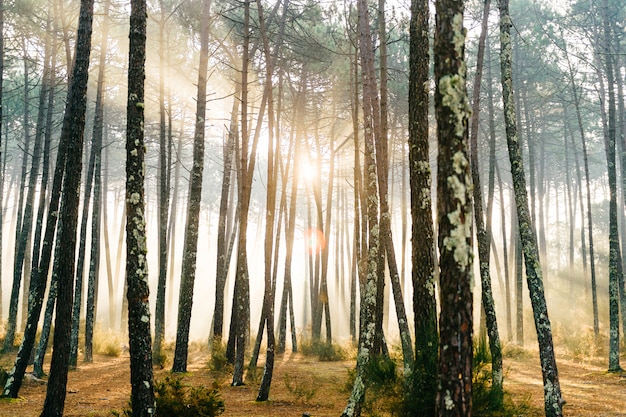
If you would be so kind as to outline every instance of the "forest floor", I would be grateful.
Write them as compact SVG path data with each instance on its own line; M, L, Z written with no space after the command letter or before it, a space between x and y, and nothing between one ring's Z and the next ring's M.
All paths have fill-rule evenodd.
M270 401L263 403L255 402L259 382L253 381L242 387L230 387L230 374L211 371L208 366L208 353L198 348L190 351L188 372L184 377L184 384L210 387L216 382L225 405L224 417L260 416L275 417L290 416L299 417L307 413L311 416L340 416L348 397L349 371L354 368L354 360L327 362L319 361L317 356L306 356L300 353L277 355ZM569 354L557 358L562 391L566 404L564 408L564 416L626 416L626 374L607 373L605 358L575 358ZM129 371L129 358L127 352L117 357L97 355L93 364L83 364L69 374L64 416L110 416L128 406L130 394ZM543 395L541 371L537 353L517 348L505 355L505 388L509 401L519 406L516 416L543 416ZM19 398L14 400L0 399L0 417L23 417L38 416L42 409L46 390L45 381L29 378L23 384ZM166 363L165 369L155 369L155 380L161 380L170 374ZM7 355L0 357L0 367L10 370L12 357ZM378 416L388 414L377 409ZM263 364L261 357L258 364Z

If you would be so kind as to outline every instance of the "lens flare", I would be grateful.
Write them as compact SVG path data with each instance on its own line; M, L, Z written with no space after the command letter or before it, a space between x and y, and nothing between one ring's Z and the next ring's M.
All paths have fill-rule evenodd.
M325 247L326 243L324 233L320 230L313 228L311 228L305 231L305 242L308 252L313 254L321 252Z

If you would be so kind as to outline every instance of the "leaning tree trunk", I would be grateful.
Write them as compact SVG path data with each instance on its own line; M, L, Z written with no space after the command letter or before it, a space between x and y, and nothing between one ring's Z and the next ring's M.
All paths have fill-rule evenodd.
M544 291L536 237L531 225L523 163L517 133L515 106L513 101L512 80L512 60L510 30L512 23L509 13L508 0L500 0L500 30L501 52L500 56L505 122L508 149L514 188L519 230L523 248L527 280L538 339L544 386L544 405L546 417L562 416L562 403L560 386L551 331L551 325L549 320Z
M39 270L39 255L43 214L45 207L46 194L49 172L50 131L47 124L45 131L42 173L39 204L34 240L32 264L28 303L28 316L21 345L15 360L15 365L8 378L2 396L17 398L24 374L33 349L36 335L37 325L41 311L47 279L47 274L41 274ZM42 95L48 97L48 105L46 109L49 120L52 113L53 99L54 93L53 89L54 59L48 70L44 72L42 88ZM49 35L46 42L46 54L45 61L47 67L50 57L51 46L50 42L51 38ZM58 205L58 196L54 206ZM40 101L40 105L44 106L44 102ZM48 20L48 29L50 24L50 20ZM54 221L56 225L56 215Z
M101 38L95 112L93 129L92 150L94 157L94 187L91 236L90 261L88 274L85 328L85 339L84 362L89 363L93 362L93 336L96 310L97 286L99 279L101 218L103 201L102 196L102 181L101 168L104 116L104 106L103 99L105 84L105 69L107 49L108 27L108 10L110 6L110 0L106 0L104 5L103 16L104 20Z
M46 395L42 413L43 416L61 416L63 412L66 390L69 359L69 343L71 324L73 279L74 275L74 260L76 248L76 234L78 215L80 181L82 168L81 156L83 147L89 62L93 16L93 0L81 0L75 59L61 135L61 141L67 141L66 167L61 196L58 237L58 242L63 246L63 254L54 265L53 276L58 276L58 288L54 344Z
M412 253L411 257L412 265L421 265L412 269L413 299L413 309L415 317L415 325L414 398L418 401L417 408L418 415L426 417L432 416L435 411L438 346L437 315L435 293L435 275L434 230L432 211L431 170L429 156L428 118L429 98L429 9L427 0L412 0L411 5L409 95L409 163L412 227L411 231Z
M471 170L473 186L473 195L475 226L478 246L479 264L479 269L481 284L482 305L485 316L492 362L492 385L491 390L492 398L497 404L501 404L503 400L503 380L502 353L496 315L490 272L490 250L491 236L485 225L483 200L478 153L478 140L480 101L480 94L484 56L485 44L488 28L488 18L490 6L490 0L485 0L484 4L480 38L479 39L476 75L474 80L470 140L470 150Z
M156 415L152 361L148 276L146 255L147 251L144 189L145 174L144 103L144 86L145 74L147 13L145 0L131 0L127 114L126 147L126 271L128 310L128 327L130 359L131 404L133 416L142 417Z
M437 123L438 151L437 192L438 242L440 254L440 290L441 298L438 387L435 413L439 416L472 416L472 348L473 308L471 279L473 259L472 247L471 192L470 164L467 150L468 122L471 111L466 89L464 51L463 0L436 0L436 23L434 48L435 98L435 111Z
M95 151L93 145L93 134L92 137L92 145L90 153L86 178L84 179L85 183L79 239L79 247L74 285L74 296L72 316L72 324L70 342L70 352L69 361L71 369L75 369L77 365L78 347L78 340L80 325L81 311L83 303L82 297L83 293L85 257L87 242L87 233L92 186L93 186L93 176L95 164Z
M196 118L193 153L193 165L190 175L190 179L188 200L187 227L185 232L179 301L177 335L172 372L186 372L188 351L189 331L193 298L193 289L196 271L197 247L200 209L202 193L202 179L204 164L204 154L206 103L208 57L208 41L210 0L204 0L202 10L201 49L198 73Z
M380 228L381 250L386 254L399 329L403 358L404 375L409 377L414 360L412 343L401 284L396 258L391 226L391 211L389 206L388 179L389 164L388 159L388 111L387 60L386 43L387 33L384 10L385 6L385 0L379 0L379 12L378 16L379 36L382 41L380 45L380 128L376 143L378 182L380 198ZM381 279L385 279L383 274Z
M13 346L17 330L17 319L19 308L19 298L20 288L22 284L24 257L31 227L23 228L24 206L25 191L27 187L26 181L28 161L30 153L29 108L30 108L29 97L30 91L28 61L26 54L26 48L24 45L24 93L23 97L24 105L23 125L24 131L23 154L17 208L17 212L15 232L15 243L13 273L13 278L9 303L8 320L6 326L6 330L2 352L9 352L13 350Z

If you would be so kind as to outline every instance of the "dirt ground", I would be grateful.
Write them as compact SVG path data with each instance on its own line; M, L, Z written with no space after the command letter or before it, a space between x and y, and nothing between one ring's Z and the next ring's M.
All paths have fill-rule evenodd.
M348 371L354 367L354 361L320 362L316 357L290 353L277 357L271 394L271 400L265 403L254 402L259 383L252 382L243 387L231 387L228 373L220 375L208 370L208 354L199 350L190 354L190 364L184 380L187 384L210 386L215 379L218 383L227 410L222 414L227 417L260 416L274 417L291 416L299 417L306 413L312 416L340 416L349 394L345 387L348 381ZM566 404L564 410L565 416L626 416L626 379L624 375L607 373L605 360L598 358L575 361L571 359L557 357L562 390ZM78 370L69 373L65 411L65 416L111 416L113 410L119 411L128 404L130 392L128 354L123 354L118 357L96 356L94 364L80 365ZM543 416L543 394L540 367L537 354L525 352L505 358L505 390L510 393L514 402L530 405L524 416ZM44 381L27 379L22 387L19 398L14 400L0 399L0 417L21 417L38 416L42 408L46 389ZM155 369L155 379L160 379L170 374L166 365L165 369ZM0 367L10 368L12 357L0 357Z

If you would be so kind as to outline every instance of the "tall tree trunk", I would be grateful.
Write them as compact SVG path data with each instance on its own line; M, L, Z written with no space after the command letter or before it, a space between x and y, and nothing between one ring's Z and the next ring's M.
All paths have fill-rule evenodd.
M266 360L263 375L256 401L268 401L273 374L275 349L274 320L274 311L276 287L276 275L273 271L274 251L278 252L278 247L274 245L274 234L278 172L275 151L280 157L278 140L275 142L275 129L274 100L272 91L273 85L272 81L274 64L270 51L261 1L257 2L260 31L266 65L266 89L268 113L268 142L266 220L264 255L265 263L264 267L265 283L262 318L261 322L267 329L267 337Z
M403 357L404 375L409 376L414 360L413 349L409 327L395 253L391 225L391 211L389 206L388 179L389 175L388 136L388 102L387 71L387 52L386 48L387 34L384 9L386 0L379 0L378 23L379 36L381 40L380 47L380 130L379 135L376 139L376 155L380 201L380 225L381 249L386 254L398 323ZM383 273L381 279L385 279Z
M132 416L143 417L156 415L152 361L148 276L146 255L147 251L144 189L145 167L144 114L145 105L144 91L146 48L146 35L147 13L145 0L131 0L127 114L126 147L126 273L128 309L128 327L130 359Z
M90 253L90 261L88 274L85 328L85 342L84 359L85 363L91 363L93 359L93 336L96 310L97 286L99 280L101 215L103 202L102 195L102 184L101 165L103 141L104 117L104 107L103 98L105 86L105 71L108 35L108 12L110 5L110 0L106 0L103 6L103 24L101 37L96 99L93 130L92 149L94 156L94 188L92 218Z
M42 416L62 416L64 407L69 359L69 342L71 327L73 276L74 277L74 260L76 248L76 233L78 214L80 181L82 168L81 158L83 145L86 107L86 99L93 15L93 0L82 0L81 4L76 45L76 53L61 135L61 142L67 142L66 166L63 184L59 220L58 241L63 247L63 255L55 263L53 272L58 278L58 293L56 306L55 333L50 373Z
M250 0L244 0L244 31L242 60L241 97L241 134L239 186L239 229L237 266L233 310L238 312L230 319L235 321L234 356L234 367L232 385L236 386L243 385L244 361L244 356L248 341L247 336L249 332L250 314L250 301L247 246L248 217L255 156L255 144L249 150L248 109L248 73L250 62Z
M24 374L33 349L36 335L37 325L41 311L47 279L47 273L43 275L39 273L39 252L41 244L41 235L42 223L45 207L49 173L49 159L51 136L51 122L54 100L54 84L53 80L55 69L55 60L48 64L51 57L51 37L49 34L46 39L45 69L42 84L42 96L48 97L47 108L44 101L40 101L40 106L46 107L47 117L47 122L45 127L38 128L37 134L44 134L39 129L45 130L42 173L38 211L35 230L31 274L28 303L28 316L21 345L16 358L14 367L9 376L2 395L9 397L16 398L20 389ZM51 17L47 24L48 33L50 33ZM35 159L35 152L32 158Z
M490 273L490 247L491 239L490 232L485 225L483 207L483 201L478 154L478 140L480 101L480 94L484 56L485 44L488 28L488 19L490 8L490 0L485 0L484 4L480 38L479 39L476 73L473 88L472 106L473 110L471 118L470 143L471 172L473 185L473 195L475 226L478 245L479 266L481 285L482 306L485 316L492 362L492 385L491 390L494 400L497 404L501 404L503 400L503 379L502 354Z
M523 164L517 134L515 107L513 102L512 79L512 62L510 30L512 23L509 13L508 0L500 0L500 30L501 52L500 57L504 107L505 124L507 135L507 142L512 174L520 235L523 246L527 280L538 339L540 357L544 386L544 405L546 417L562 416L562 399L549 318L545 299L540 262L535 233L533 231L529 213Z
M374 113L379 110L374 96L377 96L371 31L367 0L357 1L358 15L359 50L362 73L363 97L363 129L365 149L364 160L364 167L367 173L365 183L366 202L365 215L369 230L367 256L367 270L364 283L362 287L358 353L357 356L356 375L351 395L341 417L349 417L360 416L368 383L367 368L370 362L376 336L375 321L377 286L379 271L378 265L381 260L381 250L378 219L378 207L379 203L377 181L377 173L374 136L374 130L379 127L380 120L376 118L381 116Z
M167 239L169 199L170 195L169 185L170 167L168 163L169 157L166 136L167 132L165 98L165 62L167 54L165 37L166 23L168 15L164 1L160 1L159 43L159 169L158 205L159 209L158 248L159 267L155 311L155 324L153 348L153 360L158 364L163 364L162 347L165 336L165 304L167 272L168 239Z
M209 16L211 0L204 0L202 8L201 29L201 42L200 59L198 73L196 119L194 136L193 159L193 165L190 175L187 218L183 254L178 315L177 333L172 372L186 372L187 366L189 331L193 298L193 289L196 271L197 247L200 209L202 194L202 180L204 164L204 151L207 85Z
M17 323L19 307L19 296L23 273L24 265L24 255L26 251L26 245L29 239L30 232L30 228L23 228L24 220L24 205L25 191L27 187L26 183L28 162L30 153L30 129L29 125L30 105L30 98L29 69L28 65L29 59L27 52L26 45L24 40L23 48L24 52L23 60L24 64L24 82L23 101L24 105L23 124L24 131L23 154L20 181L15 232L15 244L13 274L13 278L9 303L8 320L6 327L6 331L3 348L3 352L9 352L13 350L13 346L17 329Z
M72 317L72 324L70 340L69 364L72 369L76 368L77 364L78 341L80 320L81 316L84 275L85 255L87 243L87 231L92 188L95 165L95 150L93 146L93 135L92 141L85 183L80 230L79 247L74 285L74 295Z
M437 315L435 293L436 262L434 250L434 237L431 192L431 170L429 156L428 120L429 98L429 8L427 0L411 0L409 96L409 163L412 227L411 232L412 252L411 259L412 265L420 265L419 268L412 267L413 305L415 325L414 397L418 399L417 410L419 416L432 416L435 411L438 347Z
M605 146L610 194L609 209L609 305L610 321L609 354L609 372L621 371L619 353L619 310L620 302L619 297L620 283L622 271L620 266L621 262L617 216L617 180L615 146L616 138L616 113L614 69L611 54L611 35L609 19L609 5L607 0L603 0L601 13L603 24L603 31L604 37L600 43L605 60L603 64L608 84L608 125L605 134Z
M472 346L473 310L471 276L473 260L471 232L472 228L470 199L471 181L467 148L468 134L468 121L471 110L466 89L464 53L463 0L437 0L436 5L436 22L434 52L435 84L435 108L437 124L438 148L437 197L438 241L440 257L441 310L439 324L440 331L439 350L439 367L436 411L438 416L472 416Z
M227 218L229 206L235 202L229 200L229 193L231 188L232 166L234 152L235 142L238 138L238 122L239 100L234 98L231 113L231 121L223 151L224 164L218 222L217 239L216 282L216 289L213 325L213 343L221 344L223 331L224 303L224 292L229 266L227 262L228 237L227 234ZM235 97L239 96L239 91L236 91Z

